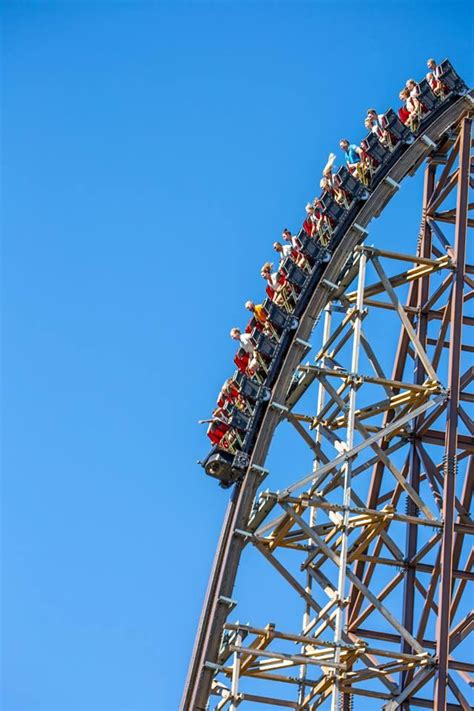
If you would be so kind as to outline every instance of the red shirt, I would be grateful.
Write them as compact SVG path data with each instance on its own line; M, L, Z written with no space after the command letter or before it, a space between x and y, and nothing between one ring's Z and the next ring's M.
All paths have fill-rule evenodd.
M313 224L309 216L308 216L304 222L303 224L303 228L307 234L311 236Z
M405 124L407 121L410 115L409 111L403 106L398 109L398 115L401 121Z

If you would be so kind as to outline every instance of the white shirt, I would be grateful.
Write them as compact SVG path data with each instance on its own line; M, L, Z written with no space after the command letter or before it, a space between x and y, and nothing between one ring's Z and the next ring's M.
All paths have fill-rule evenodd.
M245 350L246 353L253 354L255 349L254 345L251 341L251 334L246 333L242 334L241 334L239 339L241 347Z
M377 119L372 116L370 117L371 125L371 132L375 134L379 134L382 129L382 122L383 114L377 114Z
M277 290L279 286L278 277L278 272L273 272L267 280L268 285L274 290Z

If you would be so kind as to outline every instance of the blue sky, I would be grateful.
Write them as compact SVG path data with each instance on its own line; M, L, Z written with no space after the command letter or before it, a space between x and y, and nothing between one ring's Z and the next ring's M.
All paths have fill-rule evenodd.
M245 323L244 301L263 294L259 270L284 225L297 230L305 202L314 196L322 164L341 136L360 141L366 108L394 105L405 78L424 75L427 56L448 57L472 86L472 20L469 2L79 2L2 2L2 326L3 379L2 674L2 711L167 711L177 710L205 587L227 497L195 463L208 450L204 430L195 423L211 410L219 386L231 371L234 347L228 335L229 327ZM397 239L404 219L415 236L420 220L416 178L405 191L405 208L391 210L381 227Z

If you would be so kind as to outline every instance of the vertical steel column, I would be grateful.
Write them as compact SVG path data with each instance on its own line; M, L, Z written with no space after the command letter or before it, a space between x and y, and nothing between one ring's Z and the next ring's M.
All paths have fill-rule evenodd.
M235 651L234 654L232 670L231 691L231 702L229 711L237 711L238 705L238 694L240 674L241 658L241 651ZM235 646L241 647L242 643L242 636L239 631L236 636Z
M330 337L332 320L332 300L326 307L324 311L325 315L323 333L323 344L325 344ZM307 671L307 665L302 665L300 669L300 684L298 696L298 703L302 705L306 694L305 680ZM318 389L316 412L316 416L318 417L324 405L325 397L325 391L323 386L320 382ZM306 602L303 617L303 625L302 634L307 634L307 628L309 624L312 610ZM306 579L306 592L312 595L312 584L313 580L311 575L307 572ZM310 526L313 527L316 521L316 507L310 507ZM315 439L316 443L320 444L322 438L320 428L320 423L316 428ZM316 474L318 466L318 458L313 459L313 470ZM320 365L324 366L325 362L325 355L320 361ZM305 652L305 645L303 645L301 650L304 655Z
M445 451L443 497L443 515L444 525L441 552L441 569L439 606L436 637L436 650L438 662L438 672L435 691L434 711L445 711L447 704L449 649L450 613L453 579L453 547L457 462L457 433L460 386L460 366L462 337L463 305L468 209L468 198L471 138L471 118L464 118L461 125L458 180L457 188L455 232L455 255L456 265L453 276L453 294L451 310L448 385L450 393L447 414L447 426L445 438Z
M415 608L415 585L416 569L409 564L417 552L418 525L408 524L406 533L405 558L407 565L404 583L402 621L403 626L413 634ZM426 217L427 206L433 193L435 184L436 164L430 163L425 170L422 214L423 224L419 249L419 255L425 258L430 258L432 245L431 229ZM417 334L423 348L426 349L426 343L428 328L428 314L423 311L423 306L428 300L430 285L430 278L429 274L422 277L417 284L417 305L419 312L417 327ZM420 459L416 446L416 434L423 418L419 417L414 421L414 440L411 445L409 480L415 491L419 492L420 476ZM420 385L424 382L426 375L423 365L417 356L415 368L414 379L415 384ZM407 514L411 516L417 516L418 510L412 499L407 496ZM406 670L400 674L400 689L403 691L410 677ZM413 653L412 647L403 639L401 647L403 653ZM402 704L403 709L409 709L409 702Z
M348 528L350 515L352 476L352 460L346 460L344 467L343 490L343 513L342 534L338 583L338 604L335 622L335 641L336 645L335 654L335 662L340 664L341 652L340 645L345 631L347 614L345 597L346 589L346 576L348 545ZM364 296L366 265L366 254L362 246L360 254L357 295L355 314L351 370L351 384L349 396L349 407L347 421L346 445L348 450L352 449L354 441L357 382L357 375L359 364L360 345L362 322L362 314L364 303ZM336 672L335 683L332 696L331 711L338 711L340 693L341 693L340 674Z

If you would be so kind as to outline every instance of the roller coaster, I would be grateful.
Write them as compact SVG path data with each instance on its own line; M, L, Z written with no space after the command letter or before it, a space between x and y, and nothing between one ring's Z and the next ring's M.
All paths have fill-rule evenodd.
M281 260L276 279L281 288L267 290L263 319L253 318L248 325L253 359L240 347L235 360L237 370L222 389L208 435L215 446L202 463L206 473L225 488L233 486L213 565L182 700L181 711L267 707L311 711L319 707L349 711L359 703L370 709L471 709L474 667L469 637L474 625L468 592L474 578L473 520L470 512L474 477L474 394L467 389L474 380L473 346L466 341L474 316L467 313L474 293L474 266L467 263L469 216L469 189L473 187L471 124L474 95L446 59L438 68L439 92L425 78L416 87L418 111L413 121L404 122L392 108L380 117L380 136L372 132L360 143L361 164L355 171L344 165L331 178L332 187L314 201L318 226L310 233L305 224L293 241L298 250ZM403 180L425 165L421 227L413 255L367 245L368 227L399 191ZM234 593L239 566L245 566L244 548L251 546L285 585L285 611L276 622L230 622L240 607ZM311 456L311 469L294 481L284 472L283 488L260 490L269 473L266 463L273 438L285 421ZM378 356L371 318L382 313L386 330L399 332L389 372ZM314 361L302 363L312 349L311 337L320 339Z

